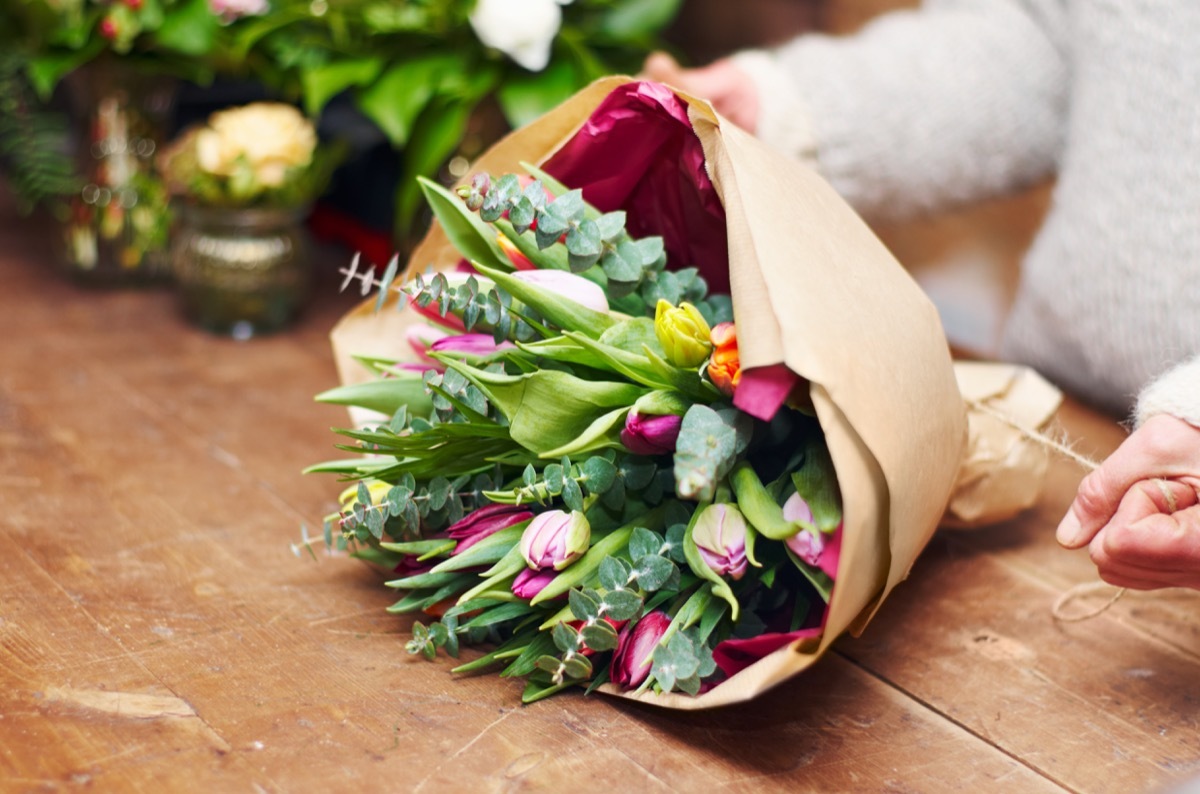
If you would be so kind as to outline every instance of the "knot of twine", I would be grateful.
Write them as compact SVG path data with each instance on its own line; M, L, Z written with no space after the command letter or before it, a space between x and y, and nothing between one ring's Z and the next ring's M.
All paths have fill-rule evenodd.
M1099 467L1099 463L1077 452L1066 444L1036 429L1022 425L1004 413L979 400L969 399L967 403L971 408L996 419L1018 431L1022 436L1073 461L1088 472L1094 471ZM1052 617L1057 621L1067 623L1089 620L1104 613L1126 594L1127 588L1118 588L1106 602L1090 610L1069 613L1066 608L1075 599L1105 590L1112 586L1102 582L1084 582L1075 585L1060 595L1051 608ZM1170 512L1175 512L1176 500L1171 490L1162 479L1155 478L1151 481L1161 490Z

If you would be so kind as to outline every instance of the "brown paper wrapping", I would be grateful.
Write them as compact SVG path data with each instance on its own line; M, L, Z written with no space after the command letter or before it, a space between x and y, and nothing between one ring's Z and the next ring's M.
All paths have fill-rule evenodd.
M822 638L780 649L701 696L640 694L637 699L672 708L697 709L747 700L810 666L841 633L859 633L892 588L902 580L938 525L962 475L963 461L973 462L967 490L954 504L963 516L992 516L1029 501L1029 493L997 495L987 489L999 477L978 472L988 464L969 450L967 411L936 310L909 275L847 204L816 173L772 150L717 115L707 103L677 92L689 105L693 127L703 146L708 169L726 210L732 292L743 368L783 363L811 383L811 396L825 433L843 495L845 521L840 565ZM520 170L520 162L544 163L625 77L598 81L540 119L502 139L473 165L472 172L502 173ZM404 326L417 320L413 312L376 311L369 300L342 319L331 335L343 383L366 377L351 357L354 353L405 356ZM436 224L411 257L409 270L452 268L459 258ZM988 399L1007 392L1014 376L1010 367L1007 378L978 376L977 398ZM985 424L978 438L998 429ZM1018 478L1020 487L1031 487L1032 480ZM629 697L609 685L601 690Z

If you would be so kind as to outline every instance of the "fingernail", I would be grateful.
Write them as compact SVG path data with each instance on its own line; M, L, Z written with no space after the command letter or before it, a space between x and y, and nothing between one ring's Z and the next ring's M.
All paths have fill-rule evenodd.
M1057 529L1056 534L1057 541L1063 546L1071 549L1077 545L1082 534L1082 527L1074 512L1069 510L1060 523Z

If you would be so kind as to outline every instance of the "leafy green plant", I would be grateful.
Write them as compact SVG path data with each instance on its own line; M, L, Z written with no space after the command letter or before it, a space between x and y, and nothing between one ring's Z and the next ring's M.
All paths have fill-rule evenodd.
M402 170L395 196L395 231L401 239L414 232L422 196L415 176L435 177L456 151L473 157L498 130L470 133L479 107L498 108L504 125L518 127L534 119L594 79L613 72L636 72L645 53L660 45L656 35L674 16L682 0L577 0L561 6L551 0L516 0L508 22L518 34L532 23L531 10L547 1L561 19L548 38L544 64L484 43L495 40L479 17L495 0L271 0L195 0L13 0L0 5L0 49L15 54L25 76L41 98L47 98L64 75L101 56L113 57L203 84L219 73L260 80L316 118L333 98L346 92L402 155Z
M0 159L22 211L27 212L40 203L53 203L79 189L79 179L69 158L64 155L68 150L66 121L61 115L45 109L36 100L16 57L10 53L0 54Z

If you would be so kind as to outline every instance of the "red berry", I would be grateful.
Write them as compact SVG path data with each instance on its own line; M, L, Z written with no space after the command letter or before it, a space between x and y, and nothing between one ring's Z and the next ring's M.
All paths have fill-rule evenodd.
M141 9L143 5L143 0L124 0L125 5L130 9L134 11L137 11Z
M99 29L102 36L107 39L112 40L116 38L119 32L117 24L112 17L106 17L100 22Z

